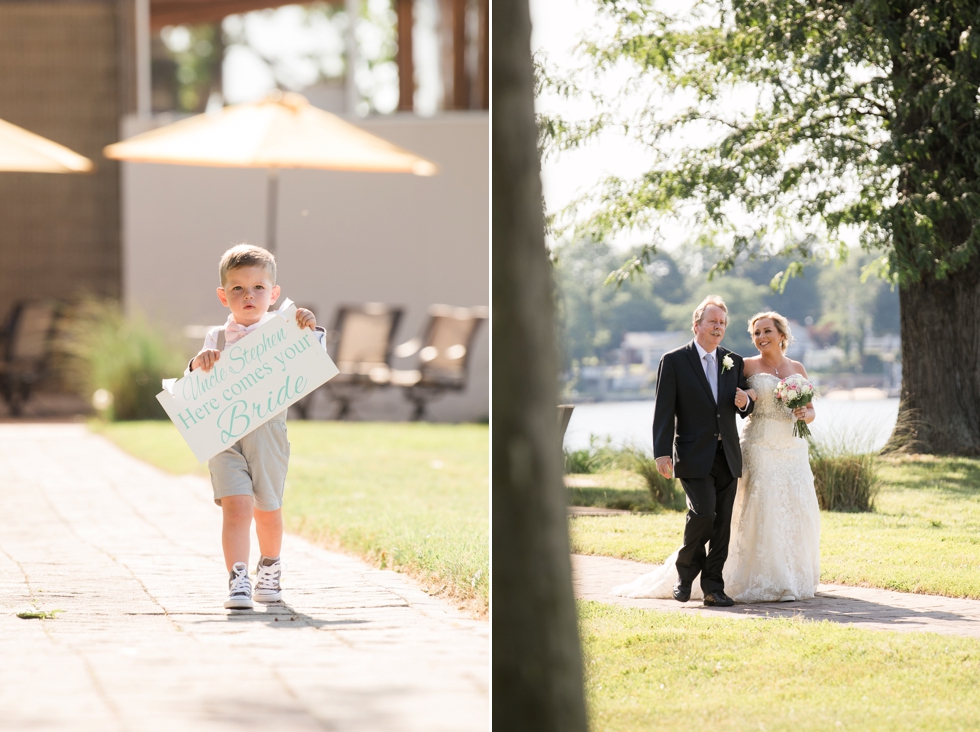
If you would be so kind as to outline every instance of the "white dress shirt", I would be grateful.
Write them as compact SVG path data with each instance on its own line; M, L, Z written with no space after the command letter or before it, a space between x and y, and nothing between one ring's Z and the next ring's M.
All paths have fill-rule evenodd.
M705 357L708 353L695 339L694 343L699 354L700 361L710 385L711 380L707 372L708 367ZM718 371L716 374L716 379L718 379L719 387L720 392L720 378L721 372L720 361L718 357L717 347L712 353L716 362ZM748 399L744 407L736 407L743 413L748 406Z

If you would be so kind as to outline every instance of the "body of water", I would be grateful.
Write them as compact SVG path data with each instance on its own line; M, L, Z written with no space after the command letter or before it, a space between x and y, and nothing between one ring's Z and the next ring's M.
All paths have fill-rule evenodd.
M652 424L654 408L654 401L635 401L631 402L606 402L576 405L565 435L564 448L571 450L587 448L592 434L601 440L608 439L616 446L634 445L652 452ZM884 446L896 422L899 400L895 398L861 401L842 401L823 399L813 402L818 417L810 426L814 438L822 442L846 440L847 444L863 449L876 450ZM738 417L737 421L740 432L745 421Z

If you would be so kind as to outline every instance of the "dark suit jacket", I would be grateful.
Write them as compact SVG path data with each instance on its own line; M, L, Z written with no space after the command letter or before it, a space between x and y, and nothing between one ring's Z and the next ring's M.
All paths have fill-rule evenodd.
M734 404L736 388L748 389L742 357L719 346L716 352L718 369L718 405L714 400L694 340L664 355L659 365L653 428L654 456L659 457L672 456L675 477L696 479L705 477L711 472L720 433L728 463L733 476L739 477L743 468L735 417L739 411ZM723 371L722 362L727 355L733 360L733 367ZM742 416L750 414L755 404L751 399Z

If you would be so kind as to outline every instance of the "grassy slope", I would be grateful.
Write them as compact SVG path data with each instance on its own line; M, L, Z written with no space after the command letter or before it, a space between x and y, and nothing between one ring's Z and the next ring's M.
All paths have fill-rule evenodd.
M283 512L287 529L326 546L338 546L365 557L379 565L408 571L431 591L452 596L482 615L488 607L489 575L488 427L480 425L454 425L312 422L290 422L291 459ZM207 469L197 462L171 424L164 422L113 423L96 428L131 454L172 473L207 475Z
M918 458L883 462L883 487L874 513L821 513L821 581L865 585L911 592L980 598L980 460L961 458ZM580 517L571 522L572 546L576 552L620 557L658 563L676 549L683 531L684 513L667 511L659 514L640 514L610 517Z
M921 633L875 632L825 623L789 620L730 620L615 607L594 603L579 604L588 699L593 729L604 731L709 728L713 730L974 730L980 728L980 640Z

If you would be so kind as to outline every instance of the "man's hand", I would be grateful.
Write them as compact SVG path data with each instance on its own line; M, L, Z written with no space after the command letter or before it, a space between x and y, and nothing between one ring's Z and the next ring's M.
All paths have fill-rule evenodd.
M206 373L212 369L215 363L220 357L220 351L210 349L200 352L193 360L191 366L191 371L201 369Z
M303 308L297 308L296 315L297 324L300 329L308 328L315 331L316 323L316 319L314 314L310 310Z
M656 459L656 463L659 473L666 478L671 479L674 477L671 457L661 457Z
M734 402L736 406L739 410L743 410L747 407L749 400L749 395L744 391L740 388L737 388L735 397Z

